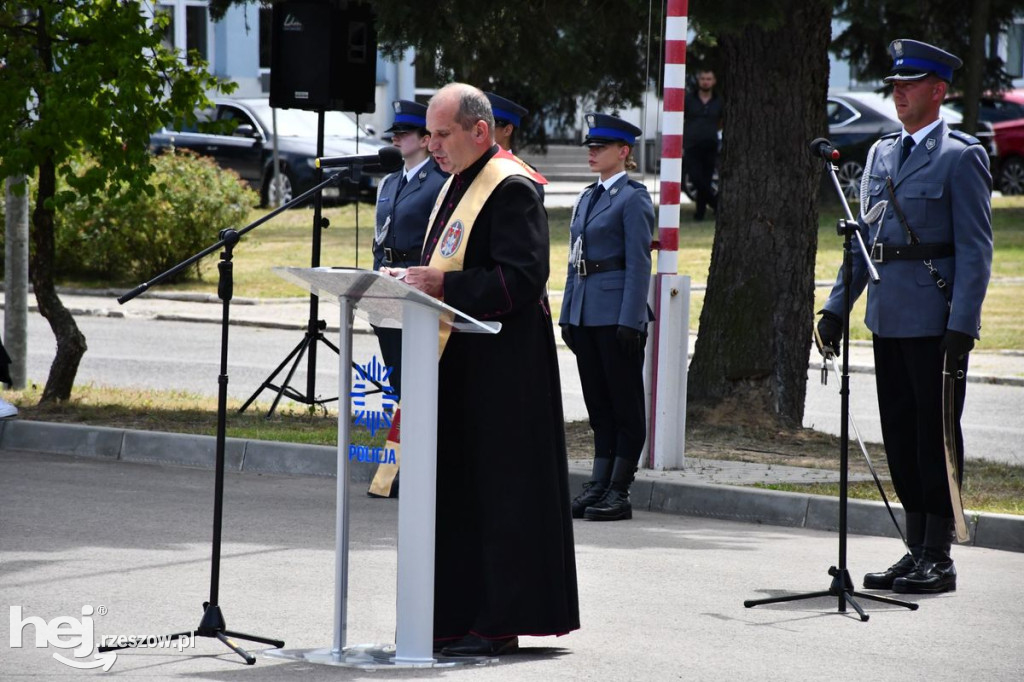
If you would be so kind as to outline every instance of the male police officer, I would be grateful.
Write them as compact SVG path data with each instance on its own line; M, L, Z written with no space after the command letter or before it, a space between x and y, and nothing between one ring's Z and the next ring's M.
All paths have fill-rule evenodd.
M385 132L392 133L392 144L401 151L405 164L403 169L385 177L378 190L374 247L374 268L403 268L418 264L431 209L447 177L428 153L429 134L426 129L426 106L413 101L399 100L392 103L395 114L393 125ZM375 327L384 364L392 368L389 384L401 396L401 330ZM399 486L394 482L398 469L395 465L381 465L371 487L371 495L394 497Z
M893 84L893 96L903 131L881 138L869 153L867 193L862 202L862 214L871 217L871 209L886 201L875 223L859 225L881 280L870 287L865 322L873 334L874 361L882 432L893 484L906 513L908 553L886 571L865 575L864 587L907 593L936 593L956 590L956 573L950 553L953 525L952 495L959 497L958 482L950 485L944 456L942 387L944 364L964 371L955 383L952 408L959 473L963 466L962 435L959 422L964 402L968 354L979 335L981 310L990 275L992 254L991 179L986 152L974 137L949 129L938 113L960 59L936 47L904 38L890 43L893 67L885 82ZM841 271L817 326L825 346L839 347L845 287L849 286L855 299L869 281L864 262L855 258L852 283L845 283Z

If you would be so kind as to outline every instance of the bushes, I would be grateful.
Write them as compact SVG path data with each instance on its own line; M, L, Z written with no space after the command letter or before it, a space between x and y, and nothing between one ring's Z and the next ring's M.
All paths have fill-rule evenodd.
M58 279L74 277L122 282L150 279L217 241L220 230L230 227L240 228L259 197L234 173L221 169L210 159L179 151L160 155L154 159L155 172L148 181L153 192L130 199L79 199L61 208L58 215L56 270ZM179 281L191 273L200 278L200 267L213 259L205 259L194 268L182 272L175 279Z

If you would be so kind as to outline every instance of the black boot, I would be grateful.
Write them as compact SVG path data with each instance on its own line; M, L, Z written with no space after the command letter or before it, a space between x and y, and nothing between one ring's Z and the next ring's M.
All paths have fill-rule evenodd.
M894 581L893 590L898 593L919 594L929 594L942 593L956 590L956 571L950 553L954 532L954 519L928 514L923 555L915 571Z
M894 581L911 573L916 569L918 560L921 558L924 546L926 523L926 514L918 512L906 512L906 538L910 553L904 555L900 560L883 572L865 574L863 583L865 589L875 589L888 590L892 589Z
M633 460L617 457L614 461L610 484L608 490L600 501L586 508L583 518L596 521L607 521L632 519L632 509L629 497L629 488L633 480L636 469L636 465Z
M592 473L591 480L583 484L583 491L572 501L571 508L572 518L583 518L585 510L590 506L600 501L604 496L607 490L611 476L613 466L611 458L595 458Z

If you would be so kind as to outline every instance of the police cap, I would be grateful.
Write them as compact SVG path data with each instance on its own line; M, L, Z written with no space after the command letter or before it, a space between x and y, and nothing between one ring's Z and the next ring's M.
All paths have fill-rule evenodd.
M426 117L427 107L414 101L404 100L398 100L391 103L395 114L394 121L391 127L384 131L389 133L398 132L403 132L419 130L426 128Z
M896 81L914 81L922 79L931 74L947 82L951 82L954 70L959 69L963 64L962 60L954 55L932 45L911 39L896 39L890 44L889 49L893 62L890 74L883 81L889 83Z
M603 145L613 142L622 142L631 146L635 146L637 137L642 134L642 130L636 126L617 117L605 114L595 113L588 113L585 118L589 131L583 142L584 145L593 146Z
M502 122L512 125L517 128L520 127L522 118L528 114L528 110L513 101L490 92L484 92L491 105L494 118L496 122Z

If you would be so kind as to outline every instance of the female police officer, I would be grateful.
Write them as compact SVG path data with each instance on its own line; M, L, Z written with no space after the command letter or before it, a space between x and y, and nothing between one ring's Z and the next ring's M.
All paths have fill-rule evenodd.
M647 322L653 318L646 301L651 268L650 245L654 221L653 203L644 185L628 178L625 171L637 168L631 153L641 129L614 116L594 113L586 116L589 131L583 143L589 147L589 166L601 179L584 189L576 203L570 225L570 260L560 319L563 339L575 354L595 445L595 458L591 479L572 503L572 517L594 520L615 520L632 518L629 491L646 437L646 419L642 370Z

